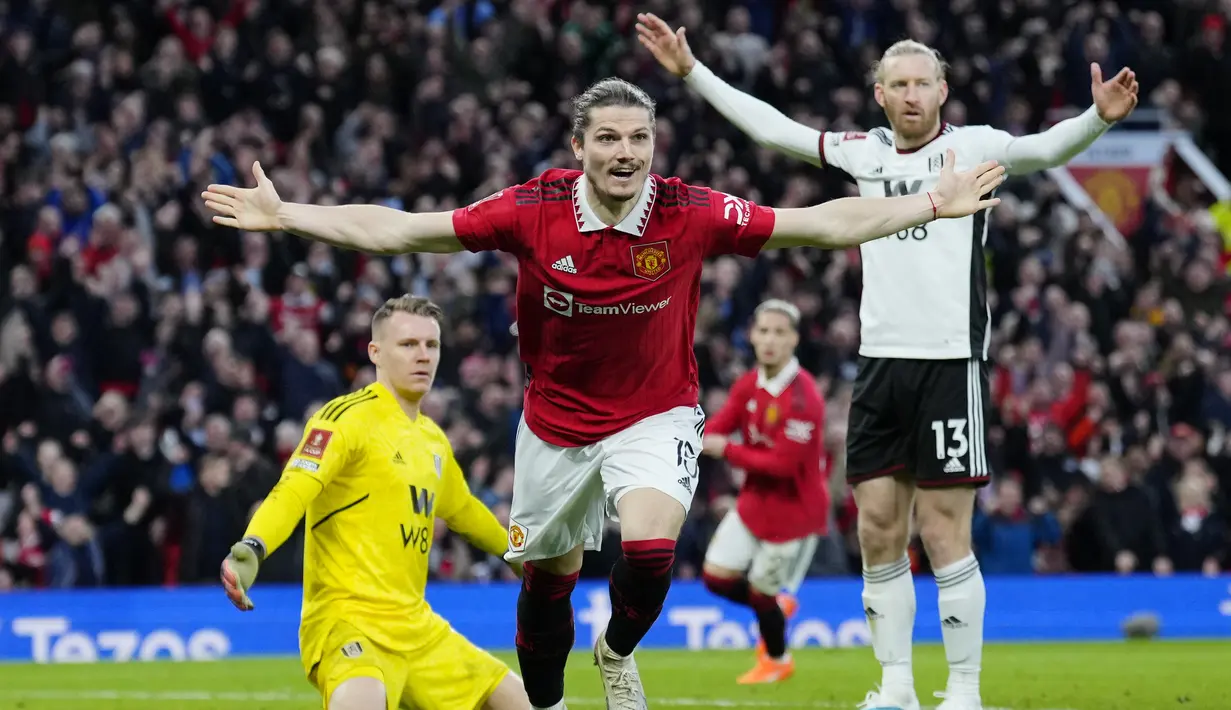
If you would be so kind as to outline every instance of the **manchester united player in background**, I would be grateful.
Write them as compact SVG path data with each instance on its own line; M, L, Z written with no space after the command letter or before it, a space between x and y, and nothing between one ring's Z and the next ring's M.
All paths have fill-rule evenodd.
M736 507L725 516L710 543L702 570L707 589L720 596L753 609L757 617L761 635L756 666L738 679L741 684L773 683L791 677L795 666L786 649L786 622L797 606L794 596L816 551L817 536L826 532L829 505L822 438L825 404L812 377L801 369L795 354L800 314L795 305L777 299L764 302L756 310L750 336L758 366L735 383L721 411L708 422L702 454L723 459L746 473ZM740 443L728 438L736 431L740 436Z
M644 91L620 79L599 81L574 101L571 146L583 170L555 169L453 212L411 214L376 205L321 206L284 203L257 164L254 188L211 185L203 195L216 223L250 231L286 231L337 246L384 254L415 252L504 251L516 255L519 264L516 305L520 356L527 369L523 422L516 437L514 486L506 561L525 563L525 576L518 604L517 652L527 693L535 708L563 709L564 669L574 638L571 598L585 549L598 549L607 515L618 513L623 548L610 576L612 618L594 645L609 710L645 710L647 703L632 653L660 613L669 588L676 541L691 503L704 426L693 343L701 271L706 258L730 253L753 257L763 249L804 246L845 249L923 223L964 216L996 205L998 198L985 199L1002 181L1003 170L990 161L956 173L951 153L934 192L891 198L844 198L806 209L775 209L650 173L655 137L654 103Z

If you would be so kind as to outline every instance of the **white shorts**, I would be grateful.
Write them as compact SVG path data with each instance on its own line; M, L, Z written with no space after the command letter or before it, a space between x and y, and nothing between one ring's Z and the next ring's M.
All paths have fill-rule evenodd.
M543 441L530 430L523 417L516 438L514 487L510 510L509 547L504 559L530 561L559 557L581 544L588 550L600 550L607 517L616 520L616 504L625 493L636 488L650 488L664 492L679 501L687 514L697 485L697 458L700 452L705 419L700 407L678 407L645 419L592 445L562 448Z
M816 552L818 537L814 535L779 543L763 541L753 536L733 507L720 523L707 549L705 562L719 567L747 573L750 586L766 594L775 595L784 591L793 594L798 591Z

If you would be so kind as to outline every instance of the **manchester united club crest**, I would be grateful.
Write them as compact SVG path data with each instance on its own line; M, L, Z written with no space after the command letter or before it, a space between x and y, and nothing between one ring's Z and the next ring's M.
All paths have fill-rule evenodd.
M778 418L778 408L776 403L771 403L765 413L765 418L767 425L771 425L775 424Z
M526 530L518 523L511 521L509 527L508 541L510 550L516 552L521 552L525 550L526 536Z
M670 270L670 260L666 240L630 247L634 274L639 277L651 281L655 281Z

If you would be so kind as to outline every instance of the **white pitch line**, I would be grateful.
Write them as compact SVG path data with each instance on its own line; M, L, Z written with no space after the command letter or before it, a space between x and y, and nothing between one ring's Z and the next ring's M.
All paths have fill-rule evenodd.
M319 694L288 691L236 692L222 692L198 690L153 692L118 690L89 690L73 691L8 689L0 691L0 697L16 700L50 700L66 702L92 702L106 700L165 702L239 702L296 703L319 702ZM837 710L849 710L855 707L855 703L839 703L828 701L807 701L789 702L766 700L744 699L668 697L651 697L651 704L674 707L763 708L821 708ZM604 706L606 701L601 698L567 697L565 703L585 707ZM984 710L1014 710L1010 708L984 707ZM922 710L936 710L931 706L923 706Z

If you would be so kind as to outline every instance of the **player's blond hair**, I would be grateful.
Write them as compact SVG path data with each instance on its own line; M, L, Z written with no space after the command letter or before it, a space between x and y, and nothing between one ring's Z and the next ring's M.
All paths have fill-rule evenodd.
M788 320L793 329L798 330L801 317L800 310L793 304L781 299L770 299L761 303L756 309L754 313L754 318L766 312L778 313L784 315Z
M403 295L386 300L375 312L372 318L372 328L374 335L380 325L398 312L431 318L443 324L444 314L443 309L429 299L408 294Z
M938 78L942 80L946 78L949 65L943 58L939 51L913 39L905 39L894 43L884 53L881 59L874 63L872 69L873 80L877 83L883 83L885 79L885 64L887 60L898 57L918 55L930 56L936 63Z

